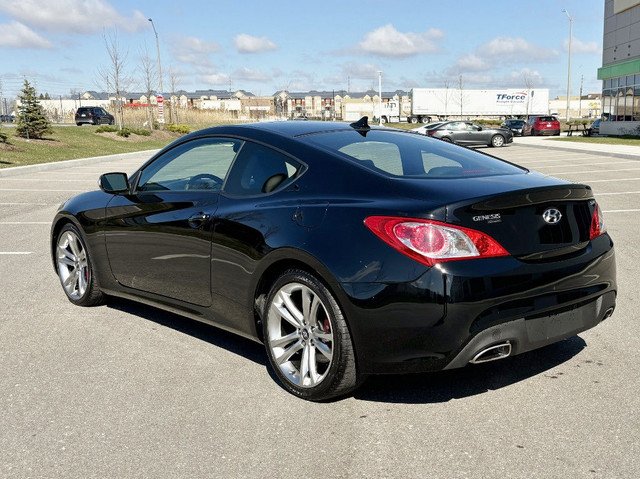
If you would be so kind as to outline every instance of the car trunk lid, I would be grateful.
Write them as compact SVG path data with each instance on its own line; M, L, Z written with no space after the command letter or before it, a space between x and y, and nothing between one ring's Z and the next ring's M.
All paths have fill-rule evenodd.
M447 206L447 222L478 230L489 235L497 241L512 255L532 260L541 260L571 253L586 247L590 238L591 222L596 206L590 187L576 184L569 184L559 186L541 187L513 192L503 193L490 198L468 200L452 203Z

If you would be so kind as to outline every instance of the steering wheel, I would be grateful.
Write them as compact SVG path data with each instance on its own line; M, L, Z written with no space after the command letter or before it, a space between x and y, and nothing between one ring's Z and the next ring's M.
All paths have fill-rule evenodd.
M217 176L212 174L206 173L198 174L194 176L189 179L186 186L186 190L201 189L206 190L215 189L215 186L220 186L223 184L224 180ZM214 181L217 185L210 186L209 181L201 181L204 180L210 180ZM203 182L205 187L199 187Z

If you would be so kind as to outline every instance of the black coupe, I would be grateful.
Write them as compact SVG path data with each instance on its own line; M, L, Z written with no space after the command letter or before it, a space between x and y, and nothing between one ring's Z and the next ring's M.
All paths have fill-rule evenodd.
M270 364L285 388L301 398L320 400L345 394L355 389L368 374L443 370L500 359L547 345L593 327L613 313L616 297L614 247L590 187L543 175L478 152L417 134L384 128L371 128L365 119L352 124L327 122L280 122L214 127L187 135L160 151L131 176L113 172L100 176L100 190L79 195L65 202L52 220L51 249L55 270L70 301L81 306L101 304L107 295L130 298L212 324L264 343Z

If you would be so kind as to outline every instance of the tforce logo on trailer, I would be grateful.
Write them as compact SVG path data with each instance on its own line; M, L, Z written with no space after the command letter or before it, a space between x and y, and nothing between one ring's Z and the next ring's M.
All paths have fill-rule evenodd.
M475 216L471 219L476 222L486 221L488 223L497 223L501 222L501 217L500 213L494 213L496 214L480 215Z
M513 94L505 93L497 93L497 103L522 103L526 100L527 96L527 92L518 92Z

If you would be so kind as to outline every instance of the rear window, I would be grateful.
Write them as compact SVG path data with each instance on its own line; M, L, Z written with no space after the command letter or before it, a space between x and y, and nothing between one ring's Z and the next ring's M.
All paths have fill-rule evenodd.
M526 170L498 159L441 141L428 138L422 135L393 131L371 130L367 132L361 132L354 130L345 130L313 134L298 138L332 152L336 153L350 160L377 172L398 177L425 178L455 178L518 174L522 173Z
M544 117L539 117L537 121L544 122L553 122L558 120L554 117L550 116L546 116Z

